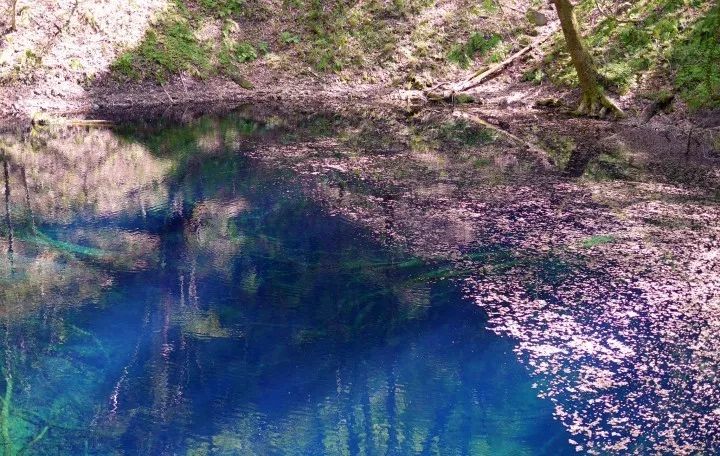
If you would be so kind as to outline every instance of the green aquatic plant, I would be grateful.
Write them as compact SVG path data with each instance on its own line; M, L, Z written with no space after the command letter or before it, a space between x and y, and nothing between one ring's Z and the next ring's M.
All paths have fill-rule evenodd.
M13 374L4 371L5 383L5 394L0 400L2 403L0 410L0 437L2 441L3 456L20 456L25 454L42 439L44 438L50 428L50 425L40 425L40 429L35 434L31 434L19 449L17 448L18 442L16 442L12 434L11 429L14 425L18 425L23 428L27 427L31 423L26 423L20 418L15 419L12 409L12 402L14 383Z
M591 248L600 245L612 243L616 241L615 237L611 235L596 235L587 239L582 242L582 246L585 248Z
M188 317L184 322L183 328L185 332L196 337L205 338L223 338L227 337L231 334L227 329L222 327L219 317L216 313L210 312L205 315L193 313L188 315Z

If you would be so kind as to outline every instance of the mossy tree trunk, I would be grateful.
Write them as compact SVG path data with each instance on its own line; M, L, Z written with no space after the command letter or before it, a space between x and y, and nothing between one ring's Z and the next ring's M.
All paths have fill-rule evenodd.
M568 51L578 76L582 93L582 98L577 110L579 114L596 115L603 115L608 112L620 117L624 116L623 111L611 100L606 96L591 55L587 50L582 41L574 10L574 6L570 0L552 0L558 15Z

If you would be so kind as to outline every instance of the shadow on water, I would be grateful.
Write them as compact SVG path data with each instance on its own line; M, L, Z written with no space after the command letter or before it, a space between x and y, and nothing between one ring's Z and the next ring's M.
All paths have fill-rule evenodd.
M513 344L488 332L483 311L462 300L453 284L435 279L439 265L422 261L398 249L378 244L371 235L310 199L292 171L268 168L249 157L258 143L268 140L290 153L297 139L333 136L336 119L313 117L298 126L273 117L261 122L230 115L223 119L201 119L191 127L150 124L128 126L113 132L95 129L42 132L24 141L3 140L7 209L1 249L13 252L13 264L4 256L0 270L3 325L2 373L4 380L0 433L5 454L383 454L537 455L570 453L565 430L553 418L551 405L537 398L530 376L512 353Z

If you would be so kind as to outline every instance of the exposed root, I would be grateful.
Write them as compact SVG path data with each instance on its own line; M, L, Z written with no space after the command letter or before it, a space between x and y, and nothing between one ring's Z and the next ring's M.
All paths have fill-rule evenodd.
M599 92L594 94L584 94L578 107L575 111L575 115L605 118L609 114L617 119L626 117L626 115L622 109L612 100L603 93Z

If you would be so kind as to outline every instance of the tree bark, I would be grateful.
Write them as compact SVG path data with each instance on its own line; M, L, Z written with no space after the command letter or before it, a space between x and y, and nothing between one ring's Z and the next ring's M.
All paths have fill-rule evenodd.
M10 0L12 1L11 6L11 13L10 30L15 32L16 28L16 22L17 4L18 0Z
M605 95L604 90L600 82L600 78L591 56L585 47L580 36L579 29L574 11L574 6L570 0L553 0L561 25L567 48L571 56L572 63L576 70L582 92L582 97L577 112L582 114L603 116L608 111L619 117L625 116L623 111Z

